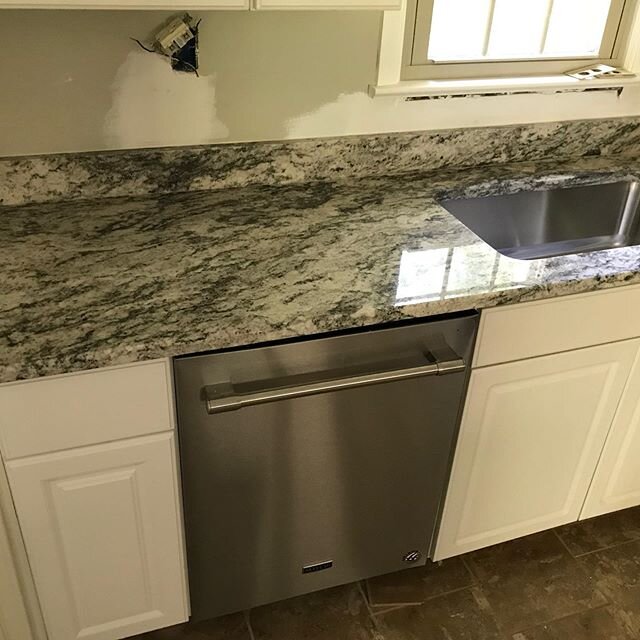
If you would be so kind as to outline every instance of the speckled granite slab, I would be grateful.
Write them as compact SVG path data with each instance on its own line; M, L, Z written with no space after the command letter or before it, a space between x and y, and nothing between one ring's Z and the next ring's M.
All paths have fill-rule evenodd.
M585 291L640 282L640 246L525 262L501 256L440 207L433 198L450 195L491 194L543 185L603 182L640 174L640 165L618 157L585 159L559 165L532 163L434 174L362 179L349 183L318 183L283 186L259 186L178 195L8 207L0 220L0 254L4 259L0 282L0 382L298 336Z
M312 181L346 181L367 176L386 176L443 168L464 167L540 160L551 157L556 161L571 158L619 154L640 156L640 117L509 126L291 141L287 142L215 145L206 147L174 148L0 159L0 203L4 205L111 197L167 194L253 185L273 185L302 183Z

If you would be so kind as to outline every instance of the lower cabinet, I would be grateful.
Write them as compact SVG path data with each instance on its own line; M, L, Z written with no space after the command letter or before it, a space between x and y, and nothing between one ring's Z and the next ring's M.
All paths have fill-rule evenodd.
M640 505L640 354L636 359L628 384L614 420L581 515L581 520L617 510Z
M22 591L17 563L13 555L15 539L12 539L12 532L7 525L3 512L4 493L3 478L0 476L0 640L30 640L33 636L30 621ZM0 475L4 470L0 469Z
M435 554L438 560L570 522L578 520L596 467L640 345L640 340L630 340L477 369L472 374ZM619 483L613 491L621 495L640 490L640 475L631 469L640 452L640 430L637 426L631 435L622 433L610 447L612 462L602 472L603 484L608 484L617 464ZM619 449L626 449L629 460L621 465L617 463ZM627 410L640 422L640 410L635 404ZM640 375L636 375L636 399L640 390Z
M6 466L12 492L50 640L69 640L77 638L114 639L185 621L188 616L177 481L174 432L159 434L7 461Z

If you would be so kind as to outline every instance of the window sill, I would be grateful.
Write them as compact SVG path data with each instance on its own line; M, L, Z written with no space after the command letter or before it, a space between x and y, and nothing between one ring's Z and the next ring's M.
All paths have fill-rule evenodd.
M601 89L612 90L621 90L628 86L640 84L640 76L587 80L580 80L563 75L514 78L491 78L456 80L433 80L401 81L395 84L369 86L369 95L373 98L394 96L410 99L424 99L440 97L523 94L547 94Z

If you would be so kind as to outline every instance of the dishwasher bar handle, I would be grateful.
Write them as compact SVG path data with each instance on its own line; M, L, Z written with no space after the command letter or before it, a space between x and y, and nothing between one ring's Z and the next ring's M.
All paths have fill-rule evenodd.
M338 378L285 387L266 388L246 393L239 392L231 382L205 386L203 390L208 414L215 414L239 409L244 407L318 394L410 379L428 376L463 372L466 366L464 361L448 347L446 349L453 358L442 361L436 359L423 365L379 371L350 377Z

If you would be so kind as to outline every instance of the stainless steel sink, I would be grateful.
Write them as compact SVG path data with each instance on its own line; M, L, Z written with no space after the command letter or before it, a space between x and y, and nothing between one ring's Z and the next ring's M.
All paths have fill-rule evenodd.
M630 246L640 244L640 182L628 180L613 183L567 188L557 188L503 195L441 201L445 208L466 226L503 255L526 260Z

